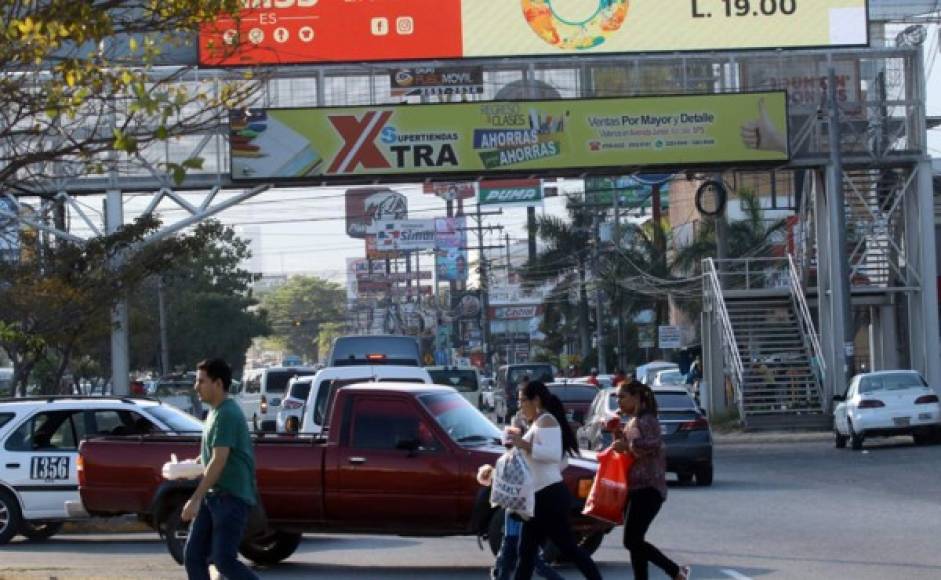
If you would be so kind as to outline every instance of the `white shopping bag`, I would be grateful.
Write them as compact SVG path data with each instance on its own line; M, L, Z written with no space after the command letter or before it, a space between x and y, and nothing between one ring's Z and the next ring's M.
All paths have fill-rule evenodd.
M535 503L535 492L532 474L527 463L519 450L515 448L506 453L497 461L494 472L490 498L491 504L494 508L498 506L518 514L525 519L529 519L534 515Z

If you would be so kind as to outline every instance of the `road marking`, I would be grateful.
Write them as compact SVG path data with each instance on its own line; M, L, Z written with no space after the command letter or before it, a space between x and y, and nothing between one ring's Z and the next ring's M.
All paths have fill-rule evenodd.
M726 575L731 578L735 580L752 580L751 578L740 573L734 570L728 569L722 569L721 571Z

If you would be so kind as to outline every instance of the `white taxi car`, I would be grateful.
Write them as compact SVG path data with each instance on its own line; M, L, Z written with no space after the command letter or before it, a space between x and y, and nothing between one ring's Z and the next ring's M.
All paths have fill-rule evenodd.
M850 440L853 449L862 449L864 438L884 436L911 435L917 445L927 443L941 434L941 407L938 396L918 372L909 370L896 370L861 374L854 377L845 395L833 397L837 404L834 413L835 446L843 449Z
M0 401L0 545L6 544L18 533L34 540L46 539L58 532L64 520L87 517L80 500L76 464L79 443L87 437L106 435L140 435L154 432L189 433L202 431L202 422L174 407L148 399L89 397L32 397Z

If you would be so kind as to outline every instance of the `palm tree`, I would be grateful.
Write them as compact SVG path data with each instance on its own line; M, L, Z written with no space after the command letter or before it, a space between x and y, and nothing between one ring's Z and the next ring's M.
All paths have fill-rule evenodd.
M535 223L535 234L543 244L543 249L523 266L521 273L524 283L531 286L550 282L554 284L551 293L555 297L566 295L570 289L577 287L578 295L578 306L577 323L580 355L583 359L589 355L591 348L591 342L589 326L589 311L586 284L591 247L591 230L593 215L583 208L570 207L568 221L555 216L538 216Z
M785 228L786 220L781 219L770 222L765 219L764 210L761 206L759 197L750 190L744 189L737 193L745 219L732 222L728 225L728 258L759 257L770 255L770 239ZM716 256L716 228L714 220L707 220L691 244L679 250L674 261L676 267L686 272L698 271L703 259Z

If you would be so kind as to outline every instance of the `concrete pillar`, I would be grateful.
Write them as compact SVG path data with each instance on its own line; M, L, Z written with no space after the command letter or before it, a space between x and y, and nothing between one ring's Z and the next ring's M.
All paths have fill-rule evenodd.
M703 376L708 385L701 395L701 403L710 418L726 414L732 406L726 395L725 388L725 375L723 346L714 314L712 311L701 314L701 324L703 344Z
M842 315L835 321L835 309L831 271L831 241L830 237L831 223L828 217L829 212L827 191L821 173L816 171L812 188L814 199L814 219L817 253L818 305L821 347L826 369L826 373L823 383L824 404L827 411L831 410L833 393L842 393L846 386L838 386L835 377L843 375L842 341Z
M934 235L935 229L934 216L933 171L931 160L926 158L917 165L916 191L909 193L904 205L905 209L908 266L918 275L909 277L913 283L920 281L919 290L908 295L908 312L910 335L911 365L924 375L928 382L938 388L941 383L941 354L940 350L936 251Z

